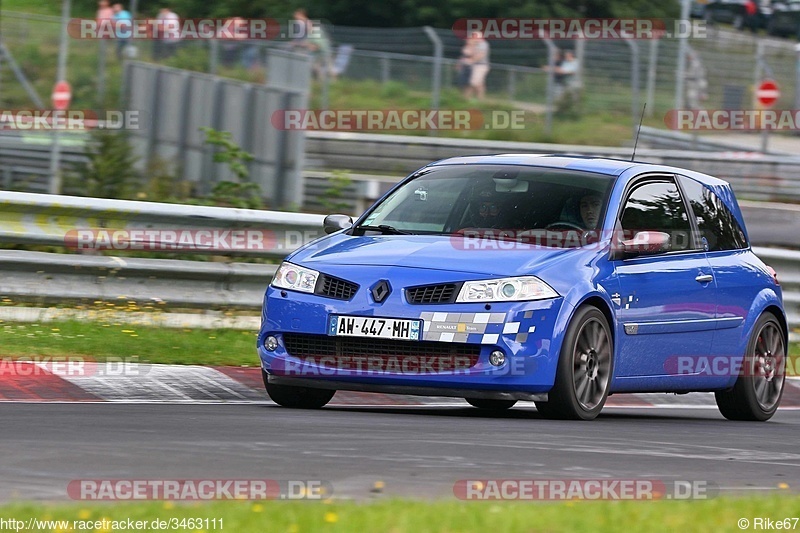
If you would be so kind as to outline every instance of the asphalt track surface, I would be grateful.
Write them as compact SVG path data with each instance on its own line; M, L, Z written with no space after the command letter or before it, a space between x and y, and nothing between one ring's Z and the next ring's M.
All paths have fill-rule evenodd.
M471 407L430 405L381 407L330 406L318 411L291 410L270 404L47 403L9 403L0 405L0 500L68 500L67 483L77 479L232 479L319 480L330 482L335 497L364 499L379 497L371 491L378 480L385 484L381 497L452 498L454 482L467 479L631 479L703 481L724 491L765 491L787 486L796 492L800 478L800 452L796 446L800 428L800 410L782 410L768 423L728 422L714 409L627 408L610 406L594 422L544 421L531 404L493 415Z

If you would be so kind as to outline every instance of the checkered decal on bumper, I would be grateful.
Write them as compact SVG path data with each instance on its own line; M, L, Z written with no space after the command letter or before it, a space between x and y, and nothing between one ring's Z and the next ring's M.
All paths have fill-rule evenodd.
M519 321L506 322L506 313L461 313L439 312L422 312L419 317L423 320L423 340L429 341L487 344L497 344L501 335L513 336L513 342L526 342L529 334L535 331L533 323L533 311L526 311Z

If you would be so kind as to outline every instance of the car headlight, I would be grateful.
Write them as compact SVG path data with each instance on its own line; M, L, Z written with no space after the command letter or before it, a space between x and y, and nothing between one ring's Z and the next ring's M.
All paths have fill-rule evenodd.
M293 290L310 293L313 293L320 273L314 270L303 267L287 262L283 262L280 266L273 278L271 285L276 288Z
M559 297L558 293L543 281L535 276L516 277L464 282L456 301L461 302L492 302L538 300Z

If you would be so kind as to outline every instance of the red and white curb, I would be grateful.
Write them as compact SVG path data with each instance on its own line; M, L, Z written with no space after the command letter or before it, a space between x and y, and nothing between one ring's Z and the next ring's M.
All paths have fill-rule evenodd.
M179 365L98 363L77 372L71 372L69 368L60 368L34 363L17 363L14 372L0 372L0 402L61 402L186 403L271 403L264 392L260 368L250 367L214 367ZM608 399L607 407L651 408L716 408L712 393L666 394L616 394ZM465 406L466 402L457 398L438 398L339 391L330 405L349 406ZM787 380L781 405L781 409L800 409L800 378L791 378Z

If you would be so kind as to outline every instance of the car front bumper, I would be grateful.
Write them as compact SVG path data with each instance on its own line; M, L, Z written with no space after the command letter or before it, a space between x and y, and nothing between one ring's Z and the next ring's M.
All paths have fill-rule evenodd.
M317 295L281 290L269 287L265 296L264 315L257 342L262 368L268 374L270 382L342 390L499 399L543 400L553 385L560 346L567 320L563 298L536 301L483 304L465 303L413 305L400 298L391 299L378 306L365 294L358 295L350 301L335 300ZM379 339L359 339L359 364L354 367L352 358L343 366L338 356L347 351L348 338L329 335L330 315L362 316L422 320L422 328L419 341L400 341L403 351L395 356L386 343ZM313 358L291 352L299 340L335 347L336 355L331 351ZM457 351L445 364L430 364L428 351L415 356L413 344L421 341L427 348ZM490 353L500 350L506 358L499 367L489 363ZM264 346L270 335L279 342L272 352ZM471 354L468 364L458 353L460 349Z

